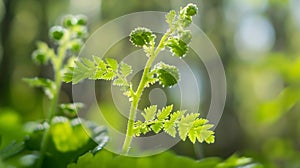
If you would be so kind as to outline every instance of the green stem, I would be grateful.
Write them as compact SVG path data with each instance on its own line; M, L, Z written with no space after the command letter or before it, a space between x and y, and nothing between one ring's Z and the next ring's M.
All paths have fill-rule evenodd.
M55 116L57 111L58 101L59 96L62 82L62 77L60 72L67 48L66 43L62 45L61 45L58 50L58 56L53 59L52 60L54 69L55 79L55 88L54 95L51 101L51 104L49 112L46 120L49 124L49 128L44 130L46 131L45 132L42 140L40 153L40 157L38 161L38 167L42 167L43 161L47 151L48 143L49 145L50 135L51 121L54 116Z
M139 101L143 92L148 79L147 78L149 72L153 62L159 53L164 47L165 46L164 42L166 41L168 37L168 36L173 32L169 29L164 35L161 39L160 42L155 50L154 49L154 42L152 46L152 51L146 64L144 69L142 77L134 96L132 101L131 104L129 117L127 125L127 128L125 140L123 144L122 150L122 154L127 154L129 150L132 139L134 135L133 128L134 130L134 123L137 110Z

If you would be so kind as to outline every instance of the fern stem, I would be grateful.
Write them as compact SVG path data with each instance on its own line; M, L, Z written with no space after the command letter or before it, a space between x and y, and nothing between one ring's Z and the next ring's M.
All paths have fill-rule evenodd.
M143 73L142 77L139 84L132 101L131 104L129 117L127 125L127 128L125 140L123 144L122 150L122 154L126 155L129 151L130 146L132 139L134 135L133 129L134 127L134 123L138 106L139 101L146 85L147 81L147 77L153 62L161 50L164 48L165 44L164 44L168 37L172 32L172 31L170 28L164 35L161 39L160 42L155 50L154 49L154 45L152 45L152 50L150 55L146 63Z

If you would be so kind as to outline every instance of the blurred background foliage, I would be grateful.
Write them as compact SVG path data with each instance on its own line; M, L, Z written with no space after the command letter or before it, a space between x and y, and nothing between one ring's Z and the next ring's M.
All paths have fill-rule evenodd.
M172 148L175 153L196 158L215 156L226 158L234 153L238 153L255 159L263 164L268 168L279 168L283 167L294 168L300 168L300 103L300 55L300 0L196 0L192 1L166 0L129 0L125 1L111 0L56 0L0 0L0 18L1 22L0 45L0 136L1 140L0 149L14 139L23 139L26 127L30 127L29 120L44 120L44 113L49 105L47 98L43 97L41 90L31 88L22 82L22 78L31 76L52 77L51 67L39 67L34 65L31 60L31 54L38 40L49 42L48 37L48 31L49 27L60 22L60 18L66 14L84 14L88 16L90 32L94 32L98 27L117 17L134 12L147 10L158 11L167 11L171 9L176 9L189 2L195 2L199 7L199 15L194 19L196 24L204 31L215 46L220 55L224 65L227 78L227 99L225 109L221 120L216 129L216 143L211 145L199 144L193 145L189 142L181 142ZM125 121L123 116L118 115L111 98L109 84L98 82L97 98L101 107L101 111L111 113L106 117L110 117L116 122L121 123ZM201 112L208 109L210 102L209 80L203 66L199 67L193 67L200 70L204 74L201 78ZM116 46L107 54L125 56L134 50L126 44ZM70 85L64 85L60 102L70 102L72 98ZM112 29L112 33L102 37L103 40L107 39L116 32ZM111 124L118 129L123 129L117 124Z

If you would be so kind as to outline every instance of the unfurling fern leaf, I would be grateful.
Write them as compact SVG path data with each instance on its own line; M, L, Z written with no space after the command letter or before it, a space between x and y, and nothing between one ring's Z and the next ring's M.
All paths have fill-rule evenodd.
M158 110L156 105L152 105L152 106L145 108L142 114L145 120L144 122L140 121L136 121L134 125L134 132L135 136L140 136L140 134L145 134L151 131L158 133L162 130L174 138L178 132L180 138L185 141L188 136L191 142L195 143L196 141L210 143L214 143L214 132L210 129L214 126L211 124L207 124L208 120L199 117L199 113L192 113L184 115L186 111L177 111L172 113L173 105L170 105Z

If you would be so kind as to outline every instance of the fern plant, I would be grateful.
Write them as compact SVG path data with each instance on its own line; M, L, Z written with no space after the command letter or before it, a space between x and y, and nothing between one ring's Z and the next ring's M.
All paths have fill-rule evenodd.
M144 89L158 82L163 87L171 87L178 83L180 76L179 71L175 66L160 62L155 65L152 64L160 52L166 48L175 56L181 58L186 57L192 37L191 31L186 29L192 24L192 16L197 15L197 6L193 4L188 4L177 13L172 9L166 16L166 21L169 27L165 34L163 35L158 44L154 43L157 37L149 28L139 27L133 30L130 34L130 41L134 46L143 48L144 52L148 59L144 68L143 73L136 90L134 90L131 81L128 81L126 77L132 73L132 67L124 62L119 63L114 59L110 58L102 59L94 55L92 59L83 58L74 62L74 66L70 67L64 75L64 81L75 84L85 79L98 80L103 80L112 81L112 84L120 87L126 97L128 97L131 104L127 126L126 136L122 150L123 154L128 153L132 138L152 131L156 133L163 131L174 137L178 133L180 138L185 141L188 137L193 143L198 142L214 143L214 133L211 129L214 125L208 124L208 120L199 117L199 113L187 113L186 110L174 110L173 105L169 105L161 109L157 109L157 105L152 105L144 109L143 115L144 121L135 120L139 102L143 93Z
M62 168L67 166L70 162L74 162L80 156L90 151L94 153L102 149L108 140L107 131L103 126L99 126L91 122L76 117L76 110L84 105L80 103L75 103L59 104L59 99L61 87L63 80L62 76L66 70L74 60L83 43L83 41L87 36L86 17L82 15L69 15L64 18L62 26L58 25L51 28L49 32L49 37L55 42L55 47L51 48L47 43L41 42L37 42L37 48L32 55L33 61L39 65L51 63L54 71L54 79L41 78L37 77L24 79L29 85L42 88L44 92L50 100L50 105L47 117L42 123L36 123L29 135L28 134L22 142L13 142L1 151L0 149L0 157L6 161L15 157L20 157L20 163L16 166L21 167L53 167ZM98 139L95 143L93 139Z

